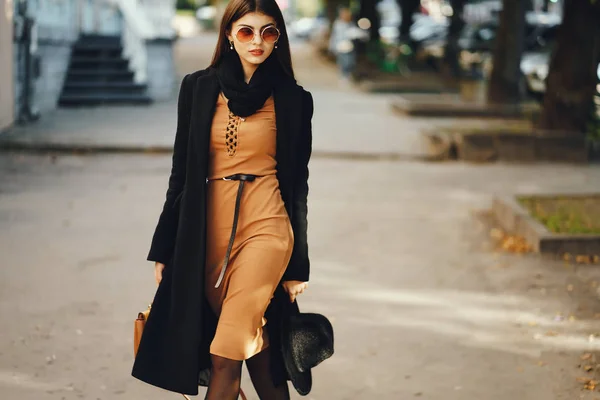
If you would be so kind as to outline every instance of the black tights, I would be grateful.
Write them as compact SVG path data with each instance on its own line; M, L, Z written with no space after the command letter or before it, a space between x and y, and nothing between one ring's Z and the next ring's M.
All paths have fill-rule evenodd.
M246 364L254 387L258 395L261 400L289 400L290 396L287 383L285 382L279 386L275 387L270 372L270 349L268 346L266 349L246 361Z
M240 386L242 361L233 360L211 354L212 367L209 385L205 400L237 400ZM273 384L270 372L270 352L268 348L256 355L246 361L249 373L254 387L258 395L261 400L289 400L290 397L287 382L277 387Z
M233 360L211 354L212 366L208 390L204 400L236 400L238 397L240 385L242 361Z

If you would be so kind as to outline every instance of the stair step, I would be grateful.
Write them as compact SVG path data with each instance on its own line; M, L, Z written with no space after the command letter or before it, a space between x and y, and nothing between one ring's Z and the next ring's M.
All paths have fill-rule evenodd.
M123 94L127 95L140 94L144 94L148 86L144 84L137 84L129 82L71 82L66 84L63 89L62 95L65 96L85 94L99 94L101 93L115 95Z
M66 83L86 81L91 82L132 82L134 76L133 72L125 70L93 70L89 71L85 70L69 70L66 79Z
M145 95L135 94L115 94L98 92L98 93L64 95L59 99L59 105L64 106L84 106L108 104L148 104L152 102L151 98Z
M73 50L77 52L82 51L88 51L111 50L122 50L122 46L121 43L117 43L109 42L105 43L101 42L88 42L78 41L73 45Z
M79 75L108 75L119 74L117 75L124 74L132 74L132 71L123 71L119 69L109 68L94 70L80 69L70 69L68 74Z
M89 58L122 58L122 48L83 48L85 47L77 48L73 47L71 56L74 58L78 58L82 57Z
M91 57L72 57L70 63L70 68L78 70L79 69L91 68L98 69L116 69L127 68L129 64L128 60L124 59L120 56L110 57L101 56L97 57Z
M66 107L89 106L97 106L105 104L149 104L152 100L147 94L147 84L134 83L134 73L129 70L129 61L122 56L123 51L120 37L103 35L82 35L72 48L71 58L69 67L59 102L60 106Z
M92 82L80 81L78 82L66 82L64 87L67 89L137 89L146 89L148 85L130 82Z
M79 40L84 41L115 41L120 42L120 36L118 35L113 35L91 34L82 34L79 39Z

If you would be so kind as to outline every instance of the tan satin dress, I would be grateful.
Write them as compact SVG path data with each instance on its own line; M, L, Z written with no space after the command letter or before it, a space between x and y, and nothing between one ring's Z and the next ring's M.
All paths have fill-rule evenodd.
M211 133L210 148L207 214L207 251L205 277L205 292L210 305L219 318L215 335L209 353L234 360L246 360L266 348L269 343L265 327L266 321L264 315L275 290L283 275L290 259L293 247L293 232L281 195L276 174L276 127L274 101L272 96L267 100L262 109L244 119L231 114L222 93L218 98ZM253 181L245 183L241 203L236 235L230 259L221 285L215 289L215 284L221 271L232 228L236 197L239 182L218 179L234 174L252 174L260 176Z

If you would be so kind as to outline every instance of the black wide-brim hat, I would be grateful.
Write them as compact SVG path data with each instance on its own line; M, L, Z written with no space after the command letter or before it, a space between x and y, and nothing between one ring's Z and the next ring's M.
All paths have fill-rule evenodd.
M333 340L333 329L329 320L324 315L313 313L295 313L286 317L282 325L281 338L282 353L285 366L289 377L294 387L299 394L304 396L308 394L312 387L312 380L311 369L333 355L334 351Z

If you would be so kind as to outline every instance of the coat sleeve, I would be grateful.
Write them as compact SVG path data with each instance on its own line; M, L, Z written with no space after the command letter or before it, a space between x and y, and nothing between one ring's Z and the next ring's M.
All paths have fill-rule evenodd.
M306 282L309 280L310 268L310 263L308 253L307 230L307 215L308 179L309 173L308 164L311 156L312 148L312 118L314 110L314 105L312 95L308 92L304 92L302 126L301 136L298 142L298 150L297 165L295 165L294 190L292 221L291 221L294 234L294 246L290 262L283 277L283 281L296 280Z
M177 125L172 160L172 166L166 194L166 199L153 236L150 250L146 260L167 264L171 257L174 249L178 222L178 214L176 203L182 193L185 181L186 173L186 166L191 108L192 85L188 74L183 79L181 85L178 98L177 117Z

